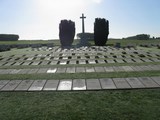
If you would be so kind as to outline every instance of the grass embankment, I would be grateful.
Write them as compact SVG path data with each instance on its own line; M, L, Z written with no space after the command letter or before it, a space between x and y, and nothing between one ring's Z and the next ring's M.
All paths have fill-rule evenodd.
M28 119L37 120L94 120L158 120L160 117L160 90L158 89L156 90L135 90L131 91L129 90L113 91L79 92L25 92L27 93L17 92L16 93L8 92L0 93L0 116L1 120L30 120Z
M17 41L0 41L0 44L12 45L17 44L42 44L53 43L53 40L21 40ZM54 40L57 41L59 40Z
M136 46L141 45L149 45L153 44L158 45L160 43L160 39L152 40L127 40L119 39L113 40L115 39L109 39L107 43L108 44L112 44L119 43L122 45L120 46L134 45Z
M131 40L115 39L109 39L107 43L107 45L115 45L117 43L121 43L122 46L131 45L138 45L142 44L142 45L146 44L144 45L149 44L158 44L160 43L160 39L152 40ZM0 41L0 45L3 44L9 44L7 45L12 44L41 44L54 43L55 46L60 46L60 41L58 40L21 40L17 41L6 41L8 42L4 41ZM75 39L73 43L73 45L77 45L79 42L79 40ZM89 41L90 45L94 45L94 41Z
M56 40L26 40L12 41L0 41L0 45L5 44L5 45L9 45L22 44L46 44L50 43L55 45L56 46L60 46L60 40L54 39ZM77 45L75 44L79 43L79 40L74 40L74 41L73 45Z

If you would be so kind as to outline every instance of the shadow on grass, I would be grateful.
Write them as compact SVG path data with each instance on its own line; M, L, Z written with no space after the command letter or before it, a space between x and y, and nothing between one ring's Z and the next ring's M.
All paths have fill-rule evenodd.
M126 90L120 91L96 91L84 92L35 92L16 92L12 93L10 92L0 93L0 118L3 120L22 120L26 119L26 120L30 119L35 120L64 120L62 119L69 120L82 120L80 119L89 120L133 120L158 120L160 116L159 114L160 112L159 106L160 104L160 89L156 90L138 90L130 91Z

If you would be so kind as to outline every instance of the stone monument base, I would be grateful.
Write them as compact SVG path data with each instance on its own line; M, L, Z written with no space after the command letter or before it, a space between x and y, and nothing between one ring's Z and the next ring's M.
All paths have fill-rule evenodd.
M89 40L85 38L81 38L79 43L78 46L89 46L90 45L88 41Z

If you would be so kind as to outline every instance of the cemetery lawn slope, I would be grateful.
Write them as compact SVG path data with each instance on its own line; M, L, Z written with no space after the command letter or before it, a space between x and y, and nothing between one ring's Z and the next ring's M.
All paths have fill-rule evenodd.
M42 44L53 43L54 41L54 40L21 40L17 41L0 41L0 45L3 44L9 45L20 44ZM58 40L55 40L55 42L56 41Z
M116 45L114 44L119 43L123 46L132 45L142 45L146 44L144 45L149 44L158 44L160 43L160 39L150 40L131 40L115 39L108 39L107 45ZM60 40L56 39L58 40L27 40L11 41L0 41L0 45L4 45L4 44L8 45L17 44L45 44L49 43L53 44L53 42L55 46L60 46ZM73 43L73 45L77 45L79 42L79 40L75 39ZM88 42L92 45L94 45L94 41L92 40Z
M26 119L43 120L63 120L61 119L70 120L79 119L94 120L102 120L106 119L111 120L115 119L122 120L158 120L160 116L160 108L159 110L160 102L160 90L159 89L155 90L136 90L128 91L130 90L112 91L104 91L90 92L92 91L86 92L28 92L24 93L18 92L0 92L0 118L3 120L22 120Z
M120 43L121 45L121 46L134 45L132 46L137 45L146 45L157 44L157 46L160 42L160 39L152 40L130 40L116 39L109 39L107 43L108 45L111 44L115 45L116 43Z

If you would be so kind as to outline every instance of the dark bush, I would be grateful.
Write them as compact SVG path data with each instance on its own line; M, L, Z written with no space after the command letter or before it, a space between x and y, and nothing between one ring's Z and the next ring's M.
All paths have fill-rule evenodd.
M136 35L137 40L149 40L150 39L150 35L144 34L138 34L140 35Z
M75 34L75 23L73 21L69 20L61 20L61 23L59 25L59 34L60 42L62 46L71 46L73 42Z
M0 45L0 52L9 51L11 49L9 45Z
M98 18L95 19L94 28L94 37L95 45L100 46L104 46L106 43L108 39L109 31L109 21L103 18L104 19Z
M0 34L0 41L18 41L19 37L19 35L9 34Z
M15 48L21 49L30 47L29 46L29 44L17 44L17 47Z
M40 48L44 45L40 44L36 43L38 44L31 44L30 47L33 48Z
M150 35L146 34L139 34L135 36L126 37L128 38L124 38L122 39L131 40L149 40L150 39Z

